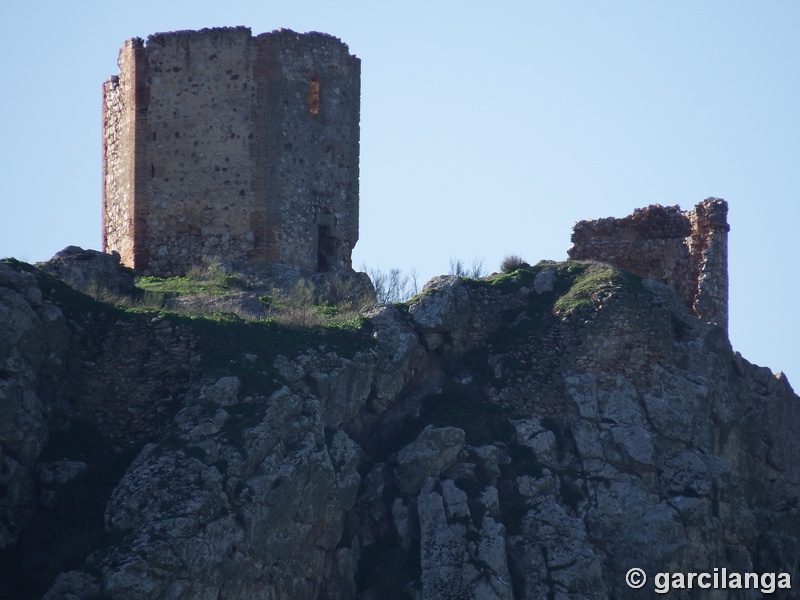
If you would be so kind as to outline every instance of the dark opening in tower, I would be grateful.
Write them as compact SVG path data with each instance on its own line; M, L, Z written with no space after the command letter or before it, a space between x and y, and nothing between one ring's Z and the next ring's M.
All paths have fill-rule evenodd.
M307 103L311 114L315 115L319 114L321 103L319 78L314 73L309 82L309 90L307 98Z
M334 217L330 214L322 213L317 215L317 268L318 272L324 272L330 270L338 265L338 258L337 247L338 241L335 235Z

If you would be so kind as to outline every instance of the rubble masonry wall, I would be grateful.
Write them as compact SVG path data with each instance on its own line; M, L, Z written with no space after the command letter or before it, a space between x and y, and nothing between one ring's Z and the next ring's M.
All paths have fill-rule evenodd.
M684 300L688 309L705 321L718 324L727 331L728 309L727 237L729 229L727 221L728 205L723 199L709 198L684 213L678 206L667 207L655 205L635 210L633 214L621 219L612 217L595 220L581 221L574 226L572 237L573 246L569 251L570 258L580 260L597 260L673 286Z
M237 267L261 261L295 265L305 274L332 268L350 268L350 255L358 237L358 180L360 85L360 62L339 39L320 33L299 34L286 29L253 37L247 27L165 33L126 42L119 56L120 74L104 84L104 251L120 251L123 263L144 274L177 275L208 262L226 261Z

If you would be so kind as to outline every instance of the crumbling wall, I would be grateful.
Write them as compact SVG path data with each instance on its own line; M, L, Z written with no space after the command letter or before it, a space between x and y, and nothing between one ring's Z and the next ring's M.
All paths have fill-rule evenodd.
M137 232L141 235L145 225L141 223L138 232L135 218L137 182L137 151L141 160L142 149L136 137L142 125L142 116L147 108L145 99L136 96L143 93L142 42L139 38L126 41L119 54L120 76L113 77L103 85L103 248L120 252L122 263L132 267L138 262L134 259Z
M319 33L303 34L282 30L253 37L247 27L165 33L126 42L119 56L120 74L104 85L104 251L120 251L123 263L145 274L176 275L208 262L226 261L238 267L262 261L295 265L306 275L323 269L350 268L350 256L358 236L358 154L360 99L360 62L339 39Z
M672 285L676 289L690 311L705 321L718 324L727 331L728 313L727 236L729 229L727 221L727 203L722 199L708 198L689 211L681 211L679 206L666 207L655 205L635 210L633 214L621 219L612 217L578 222L574 227L572 237L573 246L568 253L571 259L601 261L649 278Z

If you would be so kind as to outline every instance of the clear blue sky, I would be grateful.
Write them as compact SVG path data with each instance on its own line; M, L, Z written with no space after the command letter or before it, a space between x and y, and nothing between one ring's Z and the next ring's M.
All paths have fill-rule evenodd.
M496 270L504 255L517 252L529 261L566 258L572 224L580 219L628 215L634 208L654 203L689 208L710 195L727 199L730 205L731 343L749 360L784 372L800 387L797 253L800 189L800 8L798 1L632 1L400 2L227 1L49 2L5 0L0 23L0 255L40 262L69 244L100 248L101 83L117 71L116 58L123 39L178 29L246 25L256 34L278 28L325 31L341 38L362 61L361 236L354 256L357 265L418 271L422 280L448 271L450 258L482 258L488 270Z

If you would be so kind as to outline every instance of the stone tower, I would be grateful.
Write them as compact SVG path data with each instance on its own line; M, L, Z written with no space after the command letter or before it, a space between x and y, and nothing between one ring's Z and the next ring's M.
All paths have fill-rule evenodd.
M262 263L280 263L295 266L305 275L320 271L351 268L351 252L358 238L360 62L339 39L323 34L281 30L254 36L245 27L164 33L126 41L119 54L119 73L103 86L103 250L120 252L122 263L144 274L177 275L210 261L225 261L239 267Z
M636 210L633 214L621 219L611 217L603 219L578 222L574 227L572 238L573 245L568 254L571 259L600 261L673 286L684 301L688 309L704 321L717 324L728 332L728 239L729 226L727 221L728 205L723 199L709 198L695 206L693 210L684 212L677 206L667 207L655 205Z

